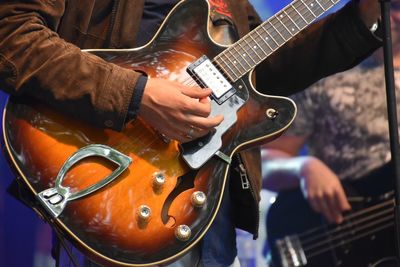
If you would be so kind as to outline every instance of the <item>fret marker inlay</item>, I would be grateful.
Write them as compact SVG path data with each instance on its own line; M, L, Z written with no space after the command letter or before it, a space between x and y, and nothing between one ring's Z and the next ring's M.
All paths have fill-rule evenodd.
M236 81L279 48L283 46L285 43L311 23L318 17L334 5L340 0L291 0L291 3L247 35L241 40L228 48L214 59L217 65L222 67L232 81Z

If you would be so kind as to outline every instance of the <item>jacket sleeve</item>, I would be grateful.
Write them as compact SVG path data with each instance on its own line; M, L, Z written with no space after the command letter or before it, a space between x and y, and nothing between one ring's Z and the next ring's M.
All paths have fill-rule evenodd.
M313 24L301 32L268 58L256 68L257 89L265 94L282 95L290 95L304 89L313 83L326 76L351 68L367 57L381 45L381 40L369 31L359 16L356 2L351 2L338 12L327 17Z
M57 35L56 30L64 11L66 0L32 0L30 1L1 1L0 6L0 88L13 95L17 95L36 99L76 117L81 118L98 126L120 130L123 126L139 73L122 68L114 64L108 63L97 57L83 51L62 39Z

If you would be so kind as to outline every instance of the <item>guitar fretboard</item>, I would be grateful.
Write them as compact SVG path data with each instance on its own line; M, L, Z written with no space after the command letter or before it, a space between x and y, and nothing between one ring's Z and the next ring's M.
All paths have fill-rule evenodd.
M236 81L256 66L303 29L313 22L326 11L336 4L340 0L295 0L276 14L249 33L244 37L214 58L214 62L228 77L232 81Z

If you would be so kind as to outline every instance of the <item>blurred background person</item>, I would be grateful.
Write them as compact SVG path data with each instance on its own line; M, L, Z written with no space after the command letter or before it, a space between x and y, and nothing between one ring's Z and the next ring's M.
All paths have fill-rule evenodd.
M303 263L308 262L308 266L367 266L367 264L382 264L369 266L399 266L391 257L396 255L393 208L393 199L390 193L393 189L393 172L390 162L390 152L383 61L383 51L377 51L374 55L353 69L327 78L315 84L305 91L293 96L298 108L298 114L293 124L281 138L265 146L262 152L263 160L263 187L278 193L276 202L270 207L267 218L268 245L272 250L273 266L280 266L284 260ZM392 4L391 16L397 104L400 102L400 0L394 0ZM300 153L306 147L307 153Z

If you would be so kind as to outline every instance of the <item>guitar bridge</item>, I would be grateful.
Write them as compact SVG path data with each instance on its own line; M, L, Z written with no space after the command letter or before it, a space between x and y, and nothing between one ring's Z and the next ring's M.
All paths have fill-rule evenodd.
M295 267L304 266L307 264L307 260L305 254L298 236L292 235L294 236L288 236L282 239L280 239L276 241L277 249L278 249L281 260L282 267Z

